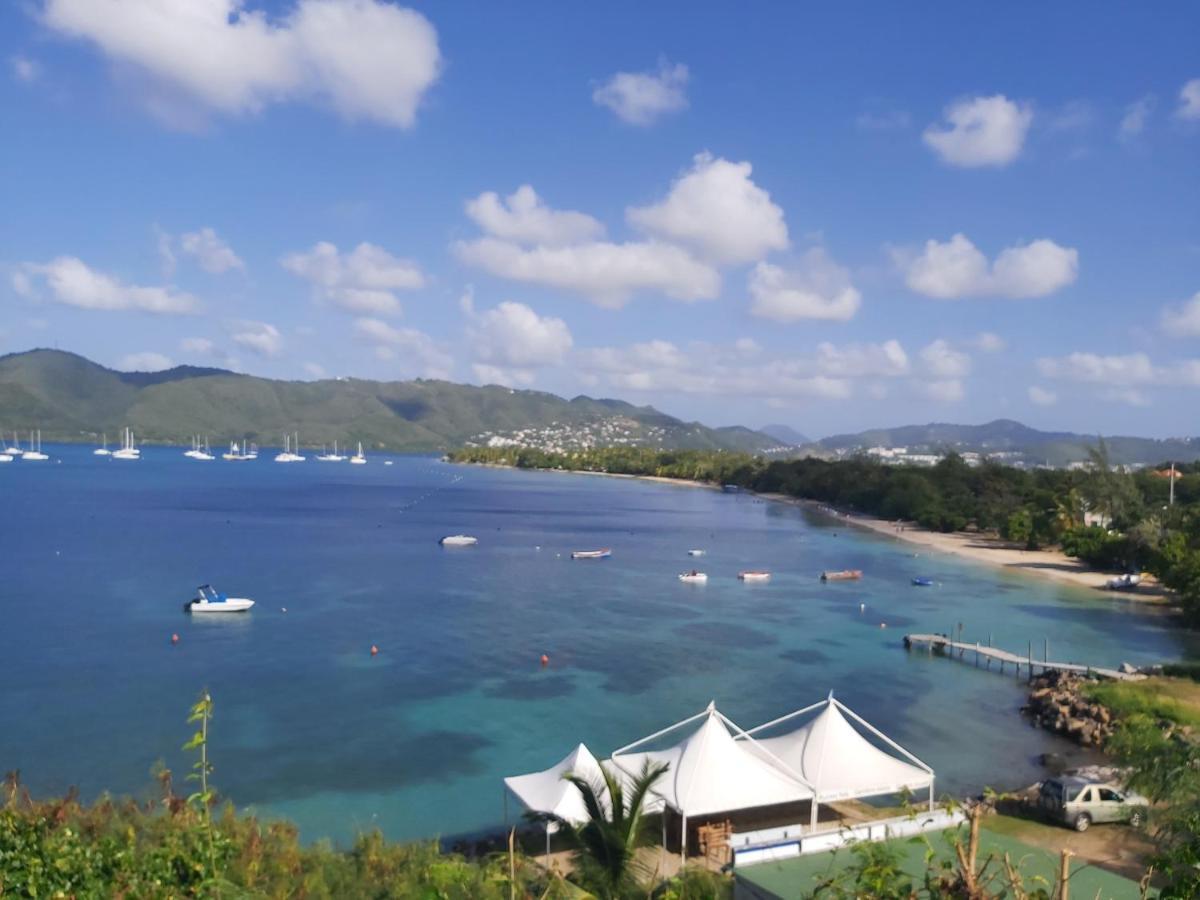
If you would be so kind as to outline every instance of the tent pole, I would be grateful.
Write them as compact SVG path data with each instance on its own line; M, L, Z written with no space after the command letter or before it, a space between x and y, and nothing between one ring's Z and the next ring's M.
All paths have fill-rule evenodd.
M929 812L933 813L935 806L935 793L934 780L931 777L929 789Z
M815 832L817 827L818 819L818 802L815 793L811 805L810 828L810 832Z
M551 850L551 846L550 829L549 831L550 824L548 821L546 824L546 852L547 862L550 855Z
M686 865L687 833L687 818L686 813L682 813L681 846L681 867Z

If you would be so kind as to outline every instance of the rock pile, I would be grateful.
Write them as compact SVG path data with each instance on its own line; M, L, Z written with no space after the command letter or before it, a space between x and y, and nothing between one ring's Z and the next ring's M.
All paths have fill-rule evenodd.
M1068 673L1049 672L1032 680L1028 703L1021 711L1029 716L1035 725L1070 738L1084 746L1102 746L1113 732L1112 716L1107 708L1086 698L1081 688L1088 680Z

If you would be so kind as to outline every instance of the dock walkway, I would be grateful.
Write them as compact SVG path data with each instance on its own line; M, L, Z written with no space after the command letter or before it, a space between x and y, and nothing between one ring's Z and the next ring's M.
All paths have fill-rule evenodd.
M1075 663L1049 661L1046 657L1040 660L1034 657L1031 644L1027 655L1021 655L979 643L969 643L953 640L940 634L908 634L903 638L905 649L922 648L953 657L956 651L961 660L965 654L973 654L977 667L983 660L989 668L993 661L998 662L1002 673L1006 664L1013 665L1016 676L1020 676L1022 667L1026 668L1026 673L1031 679L1035 670L1067 672L1080 675L1095 676L1116 680L1139 680L1145 678L1143 674L1125 672L1114 669Z

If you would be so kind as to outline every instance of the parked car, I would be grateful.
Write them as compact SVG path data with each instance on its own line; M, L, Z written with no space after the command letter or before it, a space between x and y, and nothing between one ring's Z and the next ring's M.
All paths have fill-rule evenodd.
M1078 777L1063 777L1044 781L1039 788L1038 805L1043 813L1053 820L1069 825L1079 832L1085 831L1094 823L1126 823L1137 828L1144 822L1149 801L1141 795L1113 784L1098 782Z

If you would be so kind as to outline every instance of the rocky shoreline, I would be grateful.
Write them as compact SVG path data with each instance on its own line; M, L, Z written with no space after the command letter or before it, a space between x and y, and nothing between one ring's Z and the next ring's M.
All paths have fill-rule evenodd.
M1027 705L1022 707L1022 713L1029 716L1034 725L1066 737L1085 747L1102 747L1113 732L1113 716L1106 707L1087 698L1082 689L1090 680L1068 673L1048 672L1033 679Z

